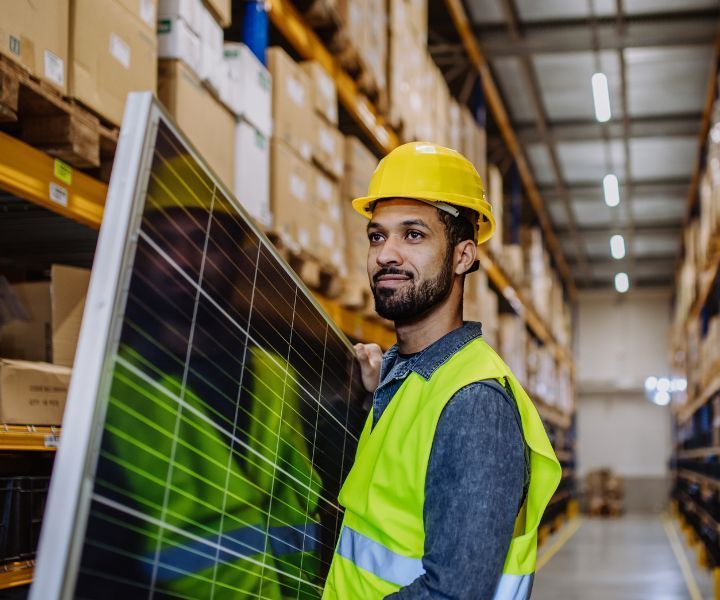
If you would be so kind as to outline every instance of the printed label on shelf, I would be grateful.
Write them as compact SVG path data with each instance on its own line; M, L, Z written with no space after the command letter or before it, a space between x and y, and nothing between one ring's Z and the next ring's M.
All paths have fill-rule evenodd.
M11 53L19 57L21 54L21 44L20 39L16 37L11 35L9 38L9 48Z
M151 27L154 27L156 19L155 16L155 4L154 0L140 0L140 18L147 24Z
M131 53L129 45L117 35L111 32L110 39L110 48L109 46L110 53L124 68L129 69L130 67Z
M52 434L44 436L44 446L48 448L57 448L59 441L59 436Z
M64 86L65 76L65 68L63 59L62 59L50 51L45 49L44 54L44 74L47 79L60 86Z
M67 185L72 185L72 178L73 172L72 167L62 161L58 159L54 159L54 176L61 181Z
M49 188L49 198L54 202L64 207L68 207L68 194L67 190L63 187L51 181Z

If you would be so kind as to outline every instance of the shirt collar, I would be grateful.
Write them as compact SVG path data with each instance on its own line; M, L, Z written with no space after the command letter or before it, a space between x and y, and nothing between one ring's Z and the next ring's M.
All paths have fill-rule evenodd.
M441 338L399 365L397 372L393 373L393 379L401 379L406 377L410 371L414 371L428 381L433 373L463 346L482 335L482 328L479 322L465 321L462 326L448 333ZM398 352L398 347L396 343L384 355L381 366L381 381L385 381L389 374L389 370L395 363Z

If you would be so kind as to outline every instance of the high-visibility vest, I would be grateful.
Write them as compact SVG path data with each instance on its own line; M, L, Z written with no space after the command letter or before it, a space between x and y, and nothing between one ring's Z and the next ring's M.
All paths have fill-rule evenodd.
M160 528L150 526L137 534L144 544L137 562L144 566L148 579L154 569L157 590L179 597L214 598L263 597L273 599L320 596L319 531L318 501L322 483L311 461L302 428L297 375L285 359L255 347L248 348L246 368L254 374L237 417L238 431L222 420L212 402L236 400L201 398L174 377L158 372L157 368L130 347L121 348L111 389L103 453L123 469L122 481L99 482L102 487L111 489L118 499L164 525ZM168 456L172 456L172 472L168 476ZM154 439L153 447L143 444L142 439Z
M525 599L529 597L536 564L537 534L542 515L561 479L561 469L536 408L508 367L481 337L467 344L436 370L428 381L414 371L409 374L373 429L371 412L361 435L354 464L340 493L339 500L345 511L341 532L327 580L323 598L329 600L369 600L380 599L411 583L425 572L422 563L425 537L423 512L426 472L437 424L445 405L460 389L478 381L495 379L508 381L519 410L524 438L529 449L530 479L527 497L516 519L514 532L493 600Z

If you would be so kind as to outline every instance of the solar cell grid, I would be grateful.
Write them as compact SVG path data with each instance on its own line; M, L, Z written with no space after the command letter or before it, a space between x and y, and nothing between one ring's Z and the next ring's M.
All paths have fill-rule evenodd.
M337 539L340 516L337 494L352 461L364 414L358 403L360 387L351 347L277 257L264 236L257 233L158 110L148 105L157 122L154 135L145 135L150 168L143 191L142 165L135 183L135 211L125 243L121 290L110 328L119 331L106 347L104 386L99 386L90 438L98 441L97 463L85 456L83 479L91 488L67 544L65 581L61 582L64 598L319 598ZM43 561L59 559L44 554L41 541L35 597L56 584L43 579ZM55 513L61 492L52 490L46 522L63 517ZM72 546L78 548L78 561L70 560Z

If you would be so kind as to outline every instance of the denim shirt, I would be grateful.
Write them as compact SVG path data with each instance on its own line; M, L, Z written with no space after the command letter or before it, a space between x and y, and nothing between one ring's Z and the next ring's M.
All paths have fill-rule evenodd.
M519 413L515 402L499 381L478 381L458 391L447 404L438 422L427 469L423 515L425 534L423 565L426 573L388 598L395 600L456 599L491 599L501 574L514 529L515 520L529 483L529 469ZM406 360L397 362L398 349L395 345L384 355L381 367L381 383L373 395L373 428L409 373L413 371L428 380L436 370L465 345L481 335L481 324L467 321L460 327Z

